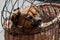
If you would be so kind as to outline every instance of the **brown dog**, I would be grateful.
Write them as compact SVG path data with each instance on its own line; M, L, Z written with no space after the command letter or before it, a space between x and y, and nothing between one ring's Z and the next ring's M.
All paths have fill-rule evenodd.
M15 25L16 29L18 26L19 28L23 28L24 27L26 29L30 30L34 25L35 27L36 26L35 23L39 24L39 25L41 24L37 23L38 22L36 21L41 22L37 20L40 20L42 17L42 22L45 23L46 21L46 23L50 21L56 17L56 14L57 16L60 12L60 8L57 8L60 6L56 7L53 8L54 5L55 7L55 4L52 4L52 6L50 4L46 4L42 5L38 5L40 6L39 11L38 13L35 6L31 6L31 9L30 6L25 9L21 10L22 11L17 10L12 13L14 14L11 14L10 19L15 19L11 22L12 24L10 28L13 28ZM19 19L18 17L16 21L16 15L19 15L18 14L22 16L19 16ZM7 26L5 22L5 27L8 28L8 24ZM30 17L34 18L33 19L33 20L29 18ZM33 24L33 26L30 24L34 23ZM30 8L30 9L29 10L29 8ZM37 7L37 9L38 9L38 8ZM58 10L58 11L57 12L57 10ZM26 15L27 15L27 16L26 17ZM16 22L13 22L14 21ZM33 21L34 21L35 22L33 22ZM14 25L14 23L15 23L15 24ZM49 25L50 25L50 24L49 23ZM16 27L16 26L17 26L17 27Z

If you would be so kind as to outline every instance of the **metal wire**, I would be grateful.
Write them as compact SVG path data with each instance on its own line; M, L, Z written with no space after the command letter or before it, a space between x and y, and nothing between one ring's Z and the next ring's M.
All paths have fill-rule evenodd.
M20 8L19 9L23 8L25 1L26 0L23 0L23 2Z
M11 12L12 14L12 10L13 10L15 5L17 2L17 0L16 0L12 7Z
M30 2L31 4L27 12L26 16L27 16L30 10L30 8L34 5L32 4L36 1L31 2L33 3ZM27 2L29 2L28 0Z
M1 24L3 28L4 29L2 21L2 17L4 20L3 13L5 12L3 12L6 6L7 0L5 2L5 4L1 13Z
M19 9L19 0L17 2L17 6Z

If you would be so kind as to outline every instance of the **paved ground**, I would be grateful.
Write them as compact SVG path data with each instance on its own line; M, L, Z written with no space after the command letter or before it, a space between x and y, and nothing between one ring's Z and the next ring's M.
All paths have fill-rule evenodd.
M0 40L4 40L4 29L1 33L0 31Z

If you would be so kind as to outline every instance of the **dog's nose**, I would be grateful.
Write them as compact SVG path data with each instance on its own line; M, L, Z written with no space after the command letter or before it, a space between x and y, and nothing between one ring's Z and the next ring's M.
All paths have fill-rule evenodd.
M33 18L35 22L41 22L43 20L41 18L36 16L36 17Z
M35 27L39 27L37 26L41 25L42 19L39 17L35 17L33 21L33 22L32 26Z
M33 28L34 27L39 27L37 26L41 25L42 20L40 20L42 19L38 20L32 23Z
M40 19L38 20L37 21L37 22L41 22L43 20Z
M42 20L40 19L36 21L37 25L39 26L41 24Z

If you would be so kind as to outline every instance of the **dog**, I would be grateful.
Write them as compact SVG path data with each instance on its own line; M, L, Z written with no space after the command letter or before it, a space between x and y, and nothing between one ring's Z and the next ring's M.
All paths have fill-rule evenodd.
M53 7L50 4L46 4L46 7L45 4L40 6L39 12L37 12L37 10L38 8L36 9L36 7L35 6L31 6L31 9L29 5L28 7L22 10L16 10L11 14L11 16L9 17L12 25L10 26L10 29L12 28L13 29L15 27L15 28L20 28L20 29L23 29L24 28L27 31L27 30L30 30L31 28L36 28L39 27L41 25L41 23L46 23L47 24L48 21L50 23L49 21L51 21L52 19L54 19L57 13L56 14L54 13L55 11L53 10ZM8 29L9 28L7 24L8 24L6 20L4 25L5 25L5 28L7 28ZM56 12L59 12L59 9L57 8L55 9L56 10ZM55 6L55 4L53 6ZM52 12L51 10L53 10ZM49 8L47 9L47 8ZM50 10L48 11L48 10ZM50 6L49 5L50 5ZM30 8L30 9L29 9ZM58 11L57 11L58 10ZM52 23L51 23L52 24ZM49 25L50 25L50 24Z

